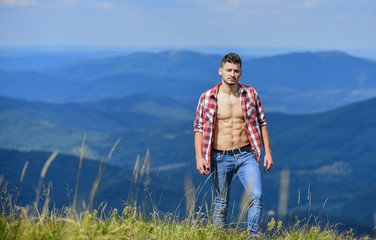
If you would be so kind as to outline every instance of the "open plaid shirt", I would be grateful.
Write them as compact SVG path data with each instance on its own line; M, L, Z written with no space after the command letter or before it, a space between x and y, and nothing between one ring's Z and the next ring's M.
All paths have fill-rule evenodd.
M254 88L244 85L238 84L241 97L241 104L244 115L245 122L246 122L249 141L257 157L257 160L260 161L262 147L261 145L262 141L261 136L261 126L267 125L263 108L258 95ZM210 158L213 135L213 131L215 122L217 102L218 90L221 83L215 87L203 93L200 98L196 112L196 117L194 121L194 132L201 132L203 135L202 148L203 158L210 164Z

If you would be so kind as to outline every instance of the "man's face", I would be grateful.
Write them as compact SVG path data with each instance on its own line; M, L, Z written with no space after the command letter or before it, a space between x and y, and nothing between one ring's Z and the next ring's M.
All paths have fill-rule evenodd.
M221 68L219 68L218 72L222 77L222 81L227 84L229 85L233 85L237 84L242 73L241 69L240 64L235 64L226 62Z

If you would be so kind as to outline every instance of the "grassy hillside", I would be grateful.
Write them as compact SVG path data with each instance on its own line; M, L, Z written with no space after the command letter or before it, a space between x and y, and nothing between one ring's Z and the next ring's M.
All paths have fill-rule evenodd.
M7 218L1 215L0 222L0 237L5 240L10 239L26 238L35 239L82 239L84 238L97 239L190 239L194 240L199 239L227 240L239 239L315 239L319 240L326 239L338 240L345 239L352 239L367 240L371 239L369 235L359 237L355 237L351 231L345 232L340 232L333 226L321 227L317 225L299 224L292 225L288 228L283 226L283 222L272 219L268 224L266 229L259 233L258 238L250 238L247 233L236 228L227 230L215 228L212 223L208 224L203 217L195 217L181 221L158 215L155 211L150 220L146 220L130 207L127 207L121 212L115 208L108 217L103 217L102 213L95 210L91 214L88 210L84 215L79 216L71 215L63 215L57 212L45 213L40 217L35 219L26 217L19 219L13 215Z
M116 239L120 237L129 237L133 239L169 239L177 237L187 239L249 239L241 224L234 224L229 230L215 229L211 222L211 218L205 203L195 200L188 201L189 189L186 178L184 186L180 187L172 180L164 178L162 173L155 175L148 171L148 166L143 173L142 161L137 170L140 175L115 168L109 165L100 168L98 162L84 159L81 171L78 196L77 215L72 210L73 188L75 184L75 176L78 172L79 158L59 154L51 163L43 180L49 193L43 194L37 201L37 205L26 205L34 201L36 187L41 179L39 174L44 164L44 159L48 158L50 154L45 152L22 152L0 149L0 168L6 171L1 176L0 185L2 189L0 225L0 239L34 238L65 239L97 238ZM273 218L264 220L260 234L261 239L353 239L354 235L353 231L344 232L337 226L333 225L322 227L320 222L314 222L296 219L292 222L287 220L275 222ZM94 203L94 210L90 209L83 214L90 203L88 190L93 188L97 170L102 169L101 180ZM129 200L129 193L139 193L137 211ZM25 160L29 163L23 176L23 180L19 183L17 172L23 168ZM34 207L40 205L39 215L34 211ZM164 187L156 182L165 181ZM196 189L200 192L194 194L197 198L202 190ZM185 206L190 210L185 214ZM370 239L368 235L360 239ZM45 208L46 202L51 208ZM18 199L16 206L14 196ZM148 215L143 211L147 208Z
M305 116L294 116L270 115L270 130L274 155L277 159L277 168L284 168L289 169L293 180L290 184L291 188L295 193L305 185L311 183L312 196L323 203L328 198L326 205L328 212L333 215L342 216L350 219L357 215L356 220L365 224L372 222L373 215L376 210L373 203L376 199L376 188L374 184L376 177L372 171L376 166L374 159L376 155L376 128L373 123L376 118L375 108L376 104L376 99L357 103L329 112Z
M271 113L267 115L275 165L272 172L262 174L264 183L264 202L265 212L278 210L278 196L281 170L286 169L290 170L290 179L288 212L299 214L308 210L323 216L333 217L350 225L362 225L358 228L368 229L372 226L374 214L376 210L374 203L376 199L375 176L373 172L375 165L374 159L376 155L375 142L376 128L374 124L376 99L370 99L328 112L308 115L291 115ZM91 126L103 126L102 120L86 116L82 108L77 108L80 119L75 119L72 114L64 118L64 114L59 115L60 124L38 119L36 114L32 118L20 108L18 110L1 112L0 122L0 142L2 147L19 149L58 150L64 153L74 153L78 155L83 135L87 132L87 156L98 158L107 156L109 150L119 137L121 140L111 159L111 163L132 171L137 155L150 149L151 157L151 170L176 179L171 185L183 194L184 184L184 175L193 176L194 186L198 186L206 180L195 172L192 125L192 120L166 120L159 123L137 124L108 132L91 131L64 126L64 121L75 123L89 118L92 122ZM90 109L110 109L107 111L116 111L124 105L119 101L114 100L90 105L76 105ZM234 200L240 201L242 189L238 182L233 185ZM154 98L151 110L156 106L174 106ZM18 104L27 108L38 109L25 104ZM55 105L49 105L52 114ZM111 121L116 121L116 114L112 116ZM136 101L132 106L139 106ZM210 188L204 191L210 193Z
M77 209L86 209L90 203L90 196L95 180L97 179L99 170L101 169L101 176L99 186L93 203L95 207L102 203L108 203L110 208L115 208L122 209L125 203L133 203L131 195L134 201L141 203L144 198L148 201L148 208L157 207L162 211L171 211L178 210L178 203L184 200L184 193L181 189L183 181L177 181L176 185L170 184L166 187L165 185L169 183L172 177L154 170L149 172L144 168L141 176L141 171L145 158L144 154L139 161L139 174L137 182L135 179L133 170L126 170L115 167L111 165L111 159L104 158L104 165L100 168L100 162L84 158L80 174ZM0 149L0 174L7 186L8 191L15 197L18 188L22 187L18 199L18 204L22 206L28 205L35 201L37 189L41 176L42 169L51 153L38 151L21 151ZM72 205L76 183L76 178L79 167L80 158L59 153L49 166L42 183L47 187L50 182L52 184L51 195L51 205L55 207L60 208ZM20 177L24 166L27 161L28 163L22 183L20 183ZM144 189L147 179L149 192L144 193ZM40 205L44 200L46 196L41 195ZM133 166L137 159L132 159ZM176 203L172 209L171 202ZM182 208L184 211L184 204Z

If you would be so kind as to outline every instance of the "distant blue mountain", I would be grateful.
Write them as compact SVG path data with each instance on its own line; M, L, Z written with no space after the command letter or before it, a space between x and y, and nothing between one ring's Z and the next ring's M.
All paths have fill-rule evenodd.
M199 95L205 90L217 84L220 80L217 70L222 56L202 53L183 51L169 51L158 53L139 52L116 57L94 58L57 65L38 71L11 70L3 69L0 73L0 94L6 96L34 100L58 102L67 102L89 100L98 100L110 97L118 98L139 93L166 96L172 97L192 107L196 105ZM242 83L256 87L267 110L294 113L308 113L329 110L356 101L376 96L376 65L374 61L358 58L339 52L308 52L304 53L295 53L244 60L243 69Z
M193 110L177 102L173 98L138 94L118 99L113 99L109 98L94 102L69 103L57 104L42 102L33 102L22 100L9 98L0 96L0 113L9 112L19 112L39 120L51 122L75 129L80 129L90 131L108 132L116 130L120 128L130 127L134 125L152 124L169 121L191 119Z

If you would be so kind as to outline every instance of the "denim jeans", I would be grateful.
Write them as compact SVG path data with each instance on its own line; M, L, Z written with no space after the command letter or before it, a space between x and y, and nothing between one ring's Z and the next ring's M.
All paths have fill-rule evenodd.
M250 150L249 150L229 155L212 151L211 154L211 164L212 178L215 190L214 214L213 219L216 227L222 226L223 227L227 227L227 217L229 202L230 186L235 176L238 176L245 189L248 194L249 200L247 222L247 228L253 236L256 234L259 229L259 225L262 209L262 195L261 176L255 153Z

